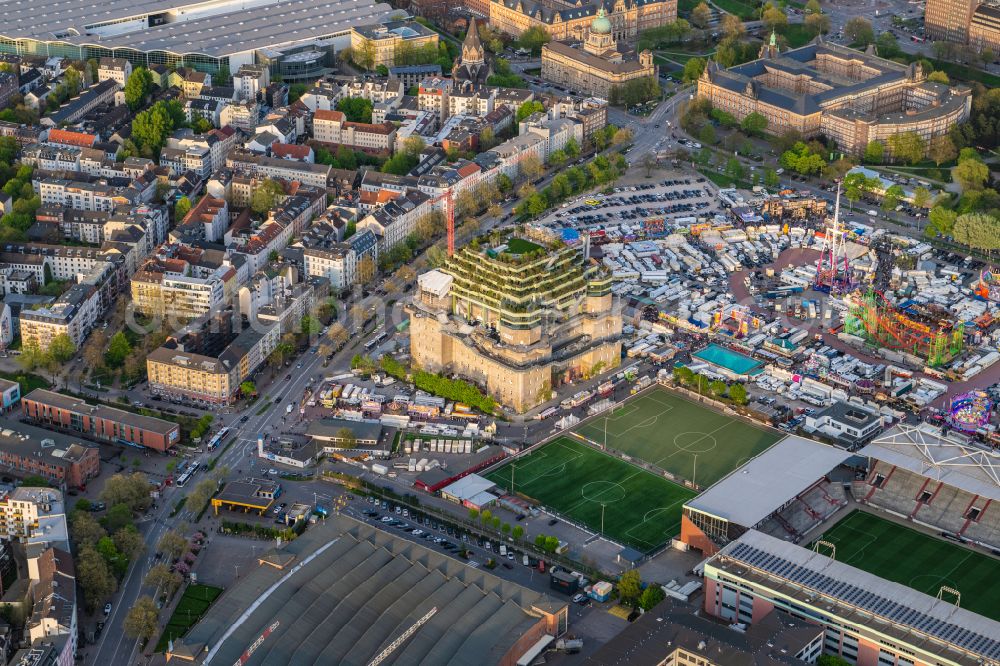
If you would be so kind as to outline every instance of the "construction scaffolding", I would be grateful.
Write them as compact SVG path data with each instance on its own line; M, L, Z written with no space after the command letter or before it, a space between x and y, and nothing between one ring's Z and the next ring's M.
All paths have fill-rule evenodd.
M905 352L921 359L929 366L936 367L948 362L962 351L964 340L964 324L955 321L949 312L937 306L912 302L899 307L889 302L881 292L872 289L863 294L858 293L845 321L845 332L864 338L870 346Z

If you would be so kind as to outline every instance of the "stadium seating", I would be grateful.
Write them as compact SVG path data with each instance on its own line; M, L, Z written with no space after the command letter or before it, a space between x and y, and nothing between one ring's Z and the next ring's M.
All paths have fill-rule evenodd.
M977 521L968 521L966 513L971 504L983 510L985 500L963 490L947 485L942 485L932 477L927 477L898 468L893 469L880 461L873 469L886 477L881 488L873 489L869 482L875 475L870 473L867 481L852 483L852 491L856 499L865 499L870 504L910 518L917 522L983 543L1000 547L1000 503L988 506ZM921 503L916 500L924 491L932 496L930 503Z
M994 548L1000 549L1000 503L996 502L992 502L985 510L980 517L979 521L970 523L963 533L965 537L975 541L987 544Z
M798 542L809 532L828 518L847 503L844 491L840 483L833 483L823 480L802 494L798 498L765 522L761 530L773 536L786 540Z

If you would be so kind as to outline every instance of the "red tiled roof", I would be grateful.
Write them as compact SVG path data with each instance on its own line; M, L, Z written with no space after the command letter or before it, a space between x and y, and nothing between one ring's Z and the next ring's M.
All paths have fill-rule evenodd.
M309 158L313 150L308 145L278 143L271 146L272 156L284 159L305 160Z
M78 147L92 147L97 139L96 135L89 134L54 128L49 130L48 138L48 142Z
M314 114L314 121L318 120L325 121L336 121L343 122L346 118L343 112L332 110L328 110L330 111L319 109Z

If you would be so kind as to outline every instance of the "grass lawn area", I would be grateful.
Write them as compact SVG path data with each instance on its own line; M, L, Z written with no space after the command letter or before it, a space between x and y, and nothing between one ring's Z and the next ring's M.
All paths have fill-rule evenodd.
M20 383L21 395L24 396L30 393L37 388L47 389L51 386L50 382L43 377L34 373L22 372L10 373L12 372L0 372L0 378L18 382Z
M174 612L164 629L156 647L156 652L162 652L166 650L169 641L182 637L205 613L211 605L223 592L223 588L198 584L194 584L187 587Z
M621 460L610 456L568 437L560 437L528 455L489 473L487 477L500 486L510 489L512 481L517 492L614 539L643 551L653 550L679 533L682 504L695 496L695 492Z
M749 182L735 179L727 175L710 168L700 167L699 172L718 186L723 188L734 187L749 189L751 186Z
M518 255L527 253L542 249L540 245L522 238L511 238L507 244L507 252Z
M836 545L836 560L935 597L942 584L951 587L961 592L961 607L1000 622L1000 606L996 605L995 585L1000 573L1000 561L956 544L862 511L854 511L820 538Z
M657 389L625 402L612 413L591 421L576 429L579 434L600 445L604 443L606 434L608 447L657 466L683 479L695 482L704 487L714 483L749 459L770 447L782 437L779 433L733 418L663 389Z
M815 35L802 23L790 23L782 29L781 34L788 42L789 48L798 48L805 45L814 39Z
M746 20L751 20L757 18L757 8L751 4L737 0L714 0L714 4L725 11L738 16Z

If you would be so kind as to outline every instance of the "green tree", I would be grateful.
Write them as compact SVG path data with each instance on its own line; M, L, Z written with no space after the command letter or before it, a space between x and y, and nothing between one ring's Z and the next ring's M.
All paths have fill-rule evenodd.
M881 205L881 209L886 212L893 211L900 203L904 196L903 188L899 184L894 184L884 191Z
M807 14L804 20L804 24L810 34L815 35L829 33L831 22L828 15L820 13Z
M127 337L123 332L120 331L111 338L107 352L105 354L105 361L108 367L114 368L118 368L122 366L126 358L132 349Z
M180 574L171 571L168 565L160 563L151 567L144 580L144 586L165 592L167 596L172 595L180 585L182 581Z
M927 81L937 82L946 85L950 85L950 80L946 72L938 70L930 73L927 77Z
M534 26L523 32L517 40L519 48L530 50L532 55L536 56L540 55L542 46L550 41L551 37L545 29L539 26Z
M775 170L769 169L765 171L764 179L764 183L766 187L771 188L776 188L780 185L780 180L778 175Z
M133 513L129 505L124 503L116 503L111 506L101 521L108 533L111 534L124 527L131 525Z
M119 504L124 504L133 512L143 511L149 506L151 485L144 474L137 472L130 474L115 474L107 480L100 495L101 499L111 506Z
M124 89L125 100L130 110L134 112L141 107L146 98L152 90L153 84L153 80L152 75L149 70L141 66L134 69L127 80Z
M953 180L958 183L964 192L976 190L981 190L985 185L989 178L989 168L979 160L969 159L960 162L952 171Z
M240 393L244 398L248 398L257 395L257 391L256 386L254 382L249 380L245 380L240 385Z
M163 553L169 560L177 559L184 553L187 548L187 541L182 535L175 531L168 531L161 538L158 544L157 549Z
M284 188L278 181L268 178L258 185L251 195L250 206L251 210L260 215L264 215L276 207L285 194Z
M107 532L93 516L92 514L82 511L75 511L71 518L70 525L70 534L72 539L78 550L87 545L93 546L104 537L107 536Z
M73 358L77 349L68 334L63 333L53 337L49 344L48 352L57 363L64 364Z
M787 15L783 10L768 3L764 7L762 12L761 19L767 31L776 31L783 30L788 24L788 19Z
M695 57L686 62L683 70L682 77L684 82L689 83L696 81L700 78L707 64L705 58Z
M729 386L729 396L733 403L739 405L743 405L747 403L747 391L744 385L739 383Z
M353 430L348 427L343 427L338 430L336 436L339 444L342 448L349 449L356 448L357 440Z
M692 25L700 29L704 29L708 27L712 17L712 12L706 2L702 1L697 4L691 11L689 16L689 20Z
M958 151L949 135L938 135L931 139L928 154L938 167L955 159L958 155Z
M345 97L340 100L337 105L337 109L345 114L347 120L352 122L367 123L372 123L372 114L373 104L371 100L364 98L359 98Z
M758 112L752 112L745 117L741 123L741 128L743 132L750 136L760 136L764 134L768 126L767 118Z
M519 106L516 113L516 121L519 123L527 118L534 113L539 112L544 112L545 110L544 103L534 100L532 101L526 101Z
M122 628L125 634L131 638L141 640L147 640L155 633L158 627L158 610L152 598L148 596L140 596L129 609L124 620Z
M522 525L514 525L511 535L516 540L520 540L524 535L524 529Z
M662 588L658 585L650 584L643 591L639 598L638 606L647 612L652 609L657 605L664 600L666 596Z
M641 580L639 571L634 568L623 573L620 577L618 586L619 590L619 596L623 603L634 606L638 602L642 592L641 585Z
M843 30L845 36L852 44L862 46L867 46L875 41L875 35L871 23L866 19L859 17L855 17L848 20L845 24Z
M159 101L149 108L136 114L132 122L132 141L151 154L156 154L164 144L168 135L178 125L173 108L163 101ZM183 121L183 110L180 115Z
M894 159L902 160L911 164L915 164L922 160L925 154L927 146L923 138L918 133L911 131L889 135L889 147Z
M184 196L177 200L174 206L174 219L176 223L184 219L192 207L192 202L188 197Z
M92 544L81 547L75 559L77 581L80 585L83 592L87 608L93 611L106 599L115 593L117 587L117 583L108 564Z
M880 140L872 140L867 145L865 149L863 158L866 163L873 164L880 164L884 157L885 146Z
M922 186L920 186L914 189L912 201L913 205L918 208L928 208L931 201L931 194L929 190Z

